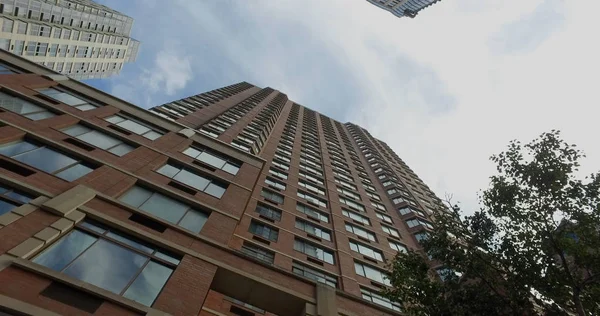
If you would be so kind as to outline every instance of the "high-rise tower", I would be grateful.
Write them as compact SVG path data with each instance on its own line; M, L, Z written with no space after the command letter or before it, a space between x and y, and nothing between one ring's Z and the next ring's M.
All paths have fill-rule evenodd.
M388 11L398 17L406 17L415 18L418 13L422 10L441 0L367 0L367 1L380 8Z
M132 62L136 59L140 42L130 37L133 19L123 14L90 0L0 0L0 48L31 60L58 72L79 80L97 78L105 78L119 73L126 62Z
M379 296L388 284L385 265L397 252L420 248L418 242L432 227L430 215L443 207L440 200L388 146L357 125L339 122L290 100L283 92L242 82L165 104L147 111L16 56L0 51L0 260L0 311L37 314L184 315L400 315L401 305Z

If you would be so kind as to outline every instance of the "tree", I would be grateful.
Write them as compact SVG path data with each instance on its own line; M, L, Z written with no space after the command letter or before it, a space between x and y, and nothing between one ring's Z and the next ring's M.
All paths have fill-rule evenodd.
M461 216L457 205L435 214L435 230L428 232L428 238L422 241L423 252L413 251L398 254L390 264L392 287L384 293L388 298L402 302L407 315L600 315L600 174L594 174L581 181L576 176L583 153L560 138L560 132L553 130L524 145L517 141L510 142L507 150L490 158L497 166L497 174L491 177L490 186L480 194L480 210L469 216ZM436 271L430 267L443 267Z

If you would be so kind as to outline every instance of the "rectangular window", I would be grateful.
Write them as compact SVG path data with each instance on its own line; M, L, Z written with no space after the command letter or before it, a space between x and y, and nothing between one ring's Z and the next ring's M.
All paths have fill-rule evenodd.
M12 142L14 143L0 145L0 154L11 158L20 162L31 166L40 170L54 175L67 181L73 181L93 171L93 169L85 164L81 161L56 151L46 146L32 143L27 141Z
M324 222L329 222L329 217L327 214L320 211L309 206L300 203L296 203L296 210L307 215L308 216L312 218L317 219Z
M366 212L365 207L362 205L357 203L352 200L341 197L339 199L340 203L344 204L353 209L362 212Z
M325 194L325 190L313 185L312 184L308 182L303 180L299 180L298 182L299 186L304 188L314 193L316 193L324 196Z
M360 275L369 279L376 282L390 286L392 286L388 278L387 274L376 268L355 261L355 270L356 274Z
M278 167L282 169L287 171L288 170L290 169L290 166L286 164L276 160L273 160L272 163L273 165Z
M377 250L365 245L356 242L351 240L349 243L351 250L352 250L370 258L383 262L383 255L381 251Z
M318 184L323 185L325 185L324 184L323 180L320 179L309 174L308 173L301 170L299 170L299 175L302 177L306 178L306 179Z
M304 265L300 263L294 261L293 264L292 271L296 274L326 285L333 287L333 288L337 288L337 278Z
M18 97L12 96L3 92L0 92L0 108L19 114L23 116L32 120L40 120L56 116L56 115L45 108L24 100ZM0 65L0 74L2 74L1 67Z
M113 293L135 301L150 307L179 263L182 258L167 253L163 250L124 234L89 221L84 221L69 233L54 243L34 258L33 262L87 283L97 286Z
M144 137L151 140L154 140L162 136L164 133L132 119L126 118L120 115L114 115L103 119L109 122L128 131Z
M369 219L366 217L356 213L350 211L344 210L342 210L342 214L345 216L354 220L365 225L371 226Z
M76 124L61 130L65 134L72 136L89 144L105 150L119 156L122 156L130 152L136 148L118 139L101 132L80 124Z
M256 209L254 210L262 216L273 220L274 221L280 221L282 216L282 211L278 210L274 208L261 203L258 203Z
M360 195L347 189L341 187L337 187L337 191L342 194L346 196L360 201L361 199Z
M383 204L371 201L371 205L377 209L385 212L386 210L385 206Z
M189 230L195 233L199 233L210 215L194 209L190 206L162 194L136 185L119 198L120 201L133 207L139 209L164 220Z
M100 105L95 104L90 101L78 96L53 88L47 88L43 89L36 90L40 93L47 96L52 98L60 102L73 107L82 111L92 110L98 108Z
M240 169L242 163L234 159L229 157L222 154L218 154L215 152L203 147L195 146L197 147L188 147L183 153L195 159L231 174L236 175Z
M296 238L294 241L294 250L298 251L305 254L309 256L334 265L334 257L332 251L326 250L306 241Z
M354 185L350 183L340 179L334 178L334 181L339 184L340 184L345 187L355 191L357 191L357 187Z
M426 227L430 229L433 229L433 225L425 221L418 219L414 218L416 219L407 220L406 222L410 229L411 228L421 225Z
M284 196L280 194L273 192L272 191L263 189L261 192L261 196L262 196L266 199L277 203L279 204L283 204L284 200Z
M323 228L317 226L311 223L298 219L296 219L295 226L296 228L306 232L309 234L313 235L326 240L331 241L331 233L330 231Z
M402 252L406 253L408 251L407 247L397 242L390 240L388 240L390 248L391 248L399 252Z
M297 190L297 196L301 198L305 199L310 203L321 206L322 207L327 207L327 201L319 198L309 193L304 192L299 190L298 192Z
M249 231L253 234L274 242L278 241L278 229L259 222L253 220L250 224Z
M273 252L266 250L262 248L249 243L245 242L241 249L241 252L249 256L270 264L274 264L274 258L275 254Z
M271 168L269 169L269 173L281 179L287 180L288 178L288 174L277 169Z
M0 185L0 216L11 211L16 208L24 204L29 202L29 201L34 198L29 195L2 185Z
M286 190L286 186L285 183L278 181L272 178L267 177L266 179L265 177L265 183L270 186L277 189L282 190Z
M345 225L346 231L350 232L356 235L369 240L372 241L376 241L376 235L373 233L355 225L349 224L350 223L345 223Z
M191 187L200 191L208 194L217 198L221 198L225 192L228 186L228 184L200 175L193 171L171 163L167 163L162 167L157 170L157 172Z
M390 223L392 224L393 222L391 218L392 217L387 216L387 215L379 213L380 212L375 212L377 218L385 222Z
M361 288L361 290L362 298L366 300L374 303L381 306L391 309L395 311L401 312L402 310L400 303L394 302L371 290L365 288Z
M389 227L385 225L382 225L382 230L389 235L399 238L400 238L400 236L399 232L395 228Z

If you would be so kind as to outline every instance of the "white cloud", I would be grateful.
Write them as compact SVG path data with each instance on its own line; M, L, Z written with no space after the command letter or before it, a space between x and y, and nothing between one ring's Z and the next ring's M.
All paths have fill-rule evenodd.
M192 70L190 60L190 58L186 56L182 56L170 48L169 50L159 51L155 58L154 66L151 70L146 70L141 78L143 84L144 84L149 88L152 93L156 93L164 89L165 93L169 96L184 88L188 82L192 79Z
M339 121L349 120L367 128L375 136L388 143L427 184L443 198L444 192L453 193L469 213L477 207L476 192L488 186L488 178L495 170L488 157L504 149L509 140L517 138L526 141L553 128L562 129L564 137L586 151L589 157L584 163L586 173L600 169L600 147L597 143L600 96L596 92L597 75L600 71L600 44L595 39L600 23L595 14L600 8L600 2L588 0L578 1L551 0L491 1L462 0L442 1L424 10L414 19L399 19L363 0L327 0L229 1L207 2L179 0L175 5L163 8L161 14L143 14L154 17L176 22L155 31L179 40L181 47L166 52L179 52L172 59L164 56L165 63L154 62L151 71L158 70L159 76L148 78L144 88L173 94L173 100L195 79L228 84L241 80L280 89L293 100L316 110L328 113ZM203 92L195 82L191 93ZM138 82L130 82L128 88L137 89ZM158 37L153 32L144 45ZM139 10L149 10L141 1ZM191 79L190 66L195 77Z

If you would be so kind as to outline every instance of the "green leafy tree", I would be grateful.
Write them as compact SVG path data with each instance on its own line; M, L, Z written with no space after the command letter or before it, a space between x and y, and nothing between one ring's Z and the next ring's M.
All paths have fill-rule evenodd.
M413 315L600 315L600 178L598 173L579 181L577 176L579 161L584 155L573 145L568 144L560 138L560 132L553 130L525 145L513 140L506 151L491 157L497 168L497 174L491 177L490 187L480 194L481 209L470 216L461 217L459 208L455 206L436 215L435 228L422 243L423 253L412 251L399 255L390 263L392 288L386 291L385 295L404 304L405 314Z

